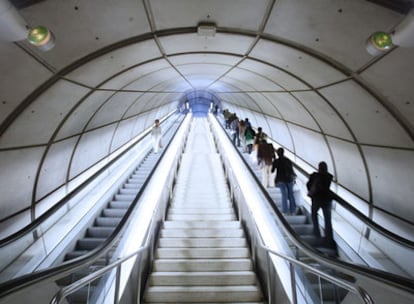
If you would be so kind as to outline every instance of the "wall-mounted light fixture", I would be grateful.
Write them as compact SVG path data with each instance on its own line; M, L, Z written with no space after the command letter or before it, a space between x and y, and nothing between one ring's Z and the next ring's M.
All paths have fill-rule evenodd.
M47 51L54 47L55 43L55 38L53 34L47 27L43 26L37 26L31 29L30 29L27 36L27 40L33 45L37 47L41 50L43 51Z

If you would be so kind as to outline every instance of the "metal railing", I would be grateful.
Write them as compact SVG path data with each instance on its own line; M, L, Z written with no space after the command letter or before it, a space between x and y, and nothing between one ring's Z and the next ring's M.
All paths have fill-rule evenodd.
M151 234L149 233L146 239L145 245L140 248L136 251L92 273L75 282L60 289L58 293L54 296L50 302L50 304L57 304L62 303L62 301L66 299L66 297L74 293L84 287L90 284L115 269L116 269L115 275L116 279L115 284L114 299L113 303L119 303L120 299L120 295L119 288L120 290L121 265L126 262L135 257L139 258L138 256L144 251L149 249L152 247L150 242L151 238L150 239ZM137 299L140 299L141 295L141 286L140 282L137 282L138 290L137 295ZM139 261L138 266L139 266L138 273L140 273L140 269L142 269L142 265ZM150 231L154 224L154 221L152 221Z
M116 269L115 277L116 276L114 299L112 303L118 304L120 302L119 285L119 281L121 268L120 266L132 258L137 257L144 251L150 248L152 238L150 238L154 221L152 221L151 226L149 230L150 232L147 236L145 244L135 252L114 262L111 264L95 272L90 274L71 284L62 288L51 300L49 304L60 304L65 298L96 280L102 277L107 273L115 269ZM314 274L354 294L365 304L372 304L374 303L371 297L364 289L357 285L347 282L308 265L283 254L277 252L273 249L267 247L262 244L261 248L265 250L268 254L267 264L270 266L271 254L276 255L286 261L291 265L293 264ZM137 300L141 298L140 282L136 285L138 286ZM295 277L295 272L292 266L290 267L292 276ZM139 269L143 268L141 264L138 262ZM296 287L294 283L293 289L296 294ZM268 303L273 303L271 299L268 299ZM292 303L298 303L295 299ZM292 282L296 281L294 278Z
M372 304L375 302L373 300L366 290L356 284L352 284L344 280L338 278L306 264L293 258L277 252L275 250L261 244L261 248L267 252L267 265L270 266L271 264L270 260L272 254L277 256L288 262L291 276L292 290L292 299L294 304L298 303L297 296L297 288L295 270L293 264L312 273L322 278L338 287L342 288L355 295L365 304ZM274 303L271 299L267 299L269 303ZM268 295L271 295L271 292L268 292Z

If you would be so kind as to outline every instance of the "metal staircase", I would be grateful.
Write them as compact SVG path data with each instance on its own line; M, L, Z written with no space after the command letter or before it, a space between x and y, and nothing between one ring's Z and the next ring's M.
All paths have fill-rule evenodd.
M248 246L240 223L237 219L232 206L221 162L208 129L208 122L204 119L194 118L190 132L185 152L182 157L181 164L171 203L159 239L152 268L144 298L144 303L263 303L263 297L253 267Z

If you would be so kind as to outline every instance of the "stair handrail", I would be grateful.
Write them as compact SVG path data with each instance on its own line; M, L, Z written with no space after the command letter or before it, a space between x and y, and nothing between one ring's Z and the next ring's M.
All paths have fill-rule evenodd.
M94 249L82 256L72 259L57 266L24 275L8 281L0 283L0 299L20 289L37 283L51 277L59 275L61 277L79 269L92 263L99 257L108 252L117 241L121 231L129 220L131 215L156 169L167 150L171 142L171 141L166 145L164 150L139 191L119 223L109 237L100 245ZM174 136L177 132L183 122L183 120L174 132ZM171 131L171 128L167 131Z
M140 134L142 135L136 142L132 144L121 153L112 159L110 161L67 194L49 209L43 213L33 221L16 232L0 240L0 248L8 245L29 233L39 226L45 221L47 220L61 208L71 199L88 186L92 182L101 174L132 149L150 133L150 129ZM165 120L169 117L175 113L171 114L163 120Z
M353 284L346 281L338 278L320 270L300 261L281 253L277 252L276 250L264 245L261 238L259 237L260 243L261 241L260 247L265 250L268 254L270 253L275 255L285 260L289 261L289 262L307 270L308 271L321 277L335 285L345 289L352 293L357 295L365 304L375 304L372 298L366 290L357 284Z

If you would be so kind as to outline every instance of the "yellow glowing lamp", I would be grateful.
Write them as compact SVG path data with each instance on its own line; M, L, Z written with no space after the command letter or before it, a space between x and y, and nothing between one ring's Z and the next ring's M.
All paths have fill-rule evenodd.
M375 56L384 53L388 50L392 48L393 44L392 40L391 35L385 32L383 32L379 31L374 33L367 39L366 48L367 50L370 54Z
M374 46L375 47L380 50L386 50L390 48L393 44L392 39L390 34L383 32L375 32L375 33L371 35L371 41Z
M50 49L54 47L55 43L55 39L53 34L47 27L43 26L37 26L29 30L28 35L28 41L33 45L44 51L50 50Z

